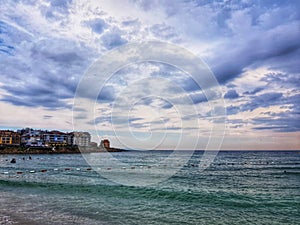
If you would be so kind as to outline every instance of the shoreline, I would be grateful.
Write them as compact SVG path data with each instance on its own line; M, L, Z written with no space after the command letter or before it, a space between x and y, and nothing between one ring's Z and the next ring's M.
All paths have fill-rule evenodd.
M50 147L33 147L13 146L0 146L0 155L9 154L73 154L90 153L119 152L129 151L127 150L115 148L108 148L92 147L88 147L68 146L60 146L55 148L54 150Z
M16 213L8 212L4 210L0 210L0 224L6 224L23 225L36 225L40 224L32 220L27 219L29 218L24 219L24 215L19 215Z
M1 199L0 200L1 205L6 207L0 207L0 224L24 225L38 225L43 224L47 225L54 224L78 225L85 224L97 224L96 222L84 217L80 217L71 213L66 212L49 208L47 208L47 203L46 204L38 199L42 199L42 195L38 194L29 198L25 198L21 196L18 196L15 192L4 190L0 195ZM35 206L28 206L27 203L33 200L38 201L39 209L36 209ZM22 210L14 210L15 207ZM47 209L49 210L43 210ZM98 224L102 223L97 223Z

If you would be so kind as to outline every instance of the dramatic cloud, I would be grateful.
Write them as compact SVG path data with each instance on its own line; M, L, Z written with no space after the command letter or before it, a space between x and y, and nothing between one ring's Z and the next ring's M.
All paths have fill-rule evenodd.
M239 135L255 136L257 132L266 138L279 133L288 140L288 135L299 132L300 42L300 1L264 1L260 0L248 1L201 1L148 1L144 0L132 1L92 1L53 0L49 1L27 0L25 1L5 1L1 3L0 28L0 99L1 115L5 115L1 123L8 127L15 127L17 123L29 125L23 113L17 121L11 110L37 114L42 121L36 125L42 128L59 121L62 127L70 125L74 97L79 83L91 64L108 52L128 43L150 40L166 41L180 46L203 59L214 74L221 87L208 87L210 102L205 94L206 87L200 87L190 75L173 65L169 65L159 62L141 62L121 68L117 71L103 84L91 84L84 89L82 104L73 109L76 114L76 119L85 121L86 129L92 128L95 123L101 131L111 134L113 124L125 134L125 126L129 126L136 132L159 132L164 129L173 134L181 130L179 120L184 122L183 133L195 138L195 130L200 130L201 135L207 135L213 125L211 117L215 101L221 98L225 99L228 119L228 137L231 141ZM98 99L91 99L91 86L99 85ZM91 117L92 112L87 112L86 105L95 104L95 110L98 114ZM124 110L128 110L127 102L134 103L130 110L130 118ZM222 97L215 94L216 88L222 90ZM178 109L183 109L182 115L178 115ZM113 106L116 114L111 116Z
M239 97L239 94L235 91L237 90L229 90L224 96L224 98L230 99L234 99Z
M107 25L103 19L98 18L88 22L86 23L91 27L93 32L100 34L104 31L105 28L107 28Z
M2 71L5 74L12 74L12 76L7 76L7 82L1 84L1 88L6 91L6 96L0 98L4 101L10 101L14 104L30 106L42 106L50 108L53 107L64 107L62 100L68 98L73 98L78 82L84 71L86 66L90 63L90 59L85 57L91 54L85 49L75 43L64 39L45 39L29 45L24 45L22 50L26 50L26 53L17 53L13 61L8 58L3 59L6 63ZM21 52L21 49L16 50Z
M120 31L116 30L113 31L109 33L107 33L102 36L102 40L104 47L110 50L121 45L125 44L127 41L121 37L121 35Z
M280 113L276 114L271 117L264 118L257 118L253 119L254 125L255 123L255 128L253 129L262 130L273 130L277 132L293 132L300 131L300 117L299 110L297 113L291 112L293 113L288 112Z

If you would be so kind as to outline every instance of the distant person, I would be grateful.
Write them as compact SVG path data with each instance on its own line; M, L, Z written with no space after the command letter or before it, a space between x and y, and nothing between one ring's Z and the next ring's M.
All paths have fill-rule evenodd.
M32 160L31 156L29 156L29 160Z
M16 159L14 158L9 162L12 163L16 163Z

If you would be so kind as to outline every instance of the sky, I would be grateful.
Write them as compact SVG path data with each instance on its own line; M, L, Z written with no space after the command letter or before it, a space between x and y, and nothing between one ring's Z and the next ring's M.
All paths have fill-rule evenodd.
M278 150L300 149L300 62L300 2L296 0L216 0L211 1L131 0L125 1L62 0L43 1L35 0L0 0L0 129L19 129L25 127L41 129L70 131L74 129L88 131L93 135L93 141L99 142L103 138L109 138L113 146L132 149L205 149L212 143L219 148L225 150ZM98 66L102 59L119 51L126 46L135 46L150 40L165 43L161 49L162 53L167 51L169 46L176 46L181 50L177 53L188 52L199 59L199 65L205 65L207 73L212 75L217 82L213 85L198 84L197 79L204 78L205 74L199 73L191 74L173 62L166 56L165 60L139 61L121 66L109 74L104 74L105 68ZM99 69L95 73L96 79L85 82L85 78L91 75L93 65ZM181 65L187 65L191 62L189 58L182 58ZM110 58L111 65L120 59ZM221 107L226 110L216 114ZM141 49L140 54L150 53ZM156 54L160 59L165 55ZM82 87L85 91L80 93Z

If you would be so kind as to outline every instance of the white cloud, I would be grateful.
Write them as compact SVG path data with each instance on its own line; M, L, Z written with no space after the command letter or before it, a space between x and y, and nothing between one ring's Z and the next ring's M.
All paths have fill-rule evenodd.
M195 54L205 58L221 83L223 92L238 93L238 97L227 99L230 123L225 146L230 146L230 141L241 134L246 134L252 137L258 132L263 133L268 146L275 146L266 139L273 135L272 120L277 127L290 124L298 109L297 104L300 47L299 42L299 3L295 2L269 4L268 2L230 1L130 1L54 0L56 1L7 1L1 5L2 12L0 16L0 70L1 81L0 92L1 115L5 115L2 122L3 126L30 126L24 118L29 114L28 120L35 126L40 127L56 126L62 129L69 128L69 115L76 86L92 62L112 49L128 42L137 42L152 39L163 40L181 45ZM176 135L180 118L184 123L184 135L193 136L191 130L197 129L195 121L201 122L200 132L203 137L209 135L209 129L213 124L211 118L205 116L210 115L211 107L205 100L205 96L184 73L169 66L156 63L142 63L128 66L115 73L107 82L102 94L104 100L98 107L102 115L94 115L90 112L78 111L78 117L82 120L84 129L91 129L91 118L100 117L101 129L114 140L111 131L112 127L109 118L112 105L116 99L120 101L115 113L119 118L118 129L122 130L122 122L127 122L122 110L126 109L126 101L133 102L154 95L158 98L138 104L130 111L134 120L130 123L136 130L145 132L151 126L153 132L160 132L166 127L171 128L167 131ZM90 95L90 91L99 88L99 82L85 86L86 97ZM151 78L162 78L170 80L160 81L158 86L151 82ZM279 99L266 103L260 99L274 96ZM185 99L190 94L195 104L186 104ZM240 137L242 142L249 147L250 139ZM176 115L175 106L180 107L183 115ZM174 135L164 144L170 148ZM81 103L86 104L94 104L94 100L89 99ZM293 132L300 132L295 124ZM254 118L261 118L260 122L262 126L258 126L259 121ZM128 140L128 135L123 132L124 138ZM196 107L196 113L190 107ZM293 140L291 146L297 146ZM254 130L258 127L265 130ZM9 112L15 112L12 117ZM292 139L282 138L286 141Z

